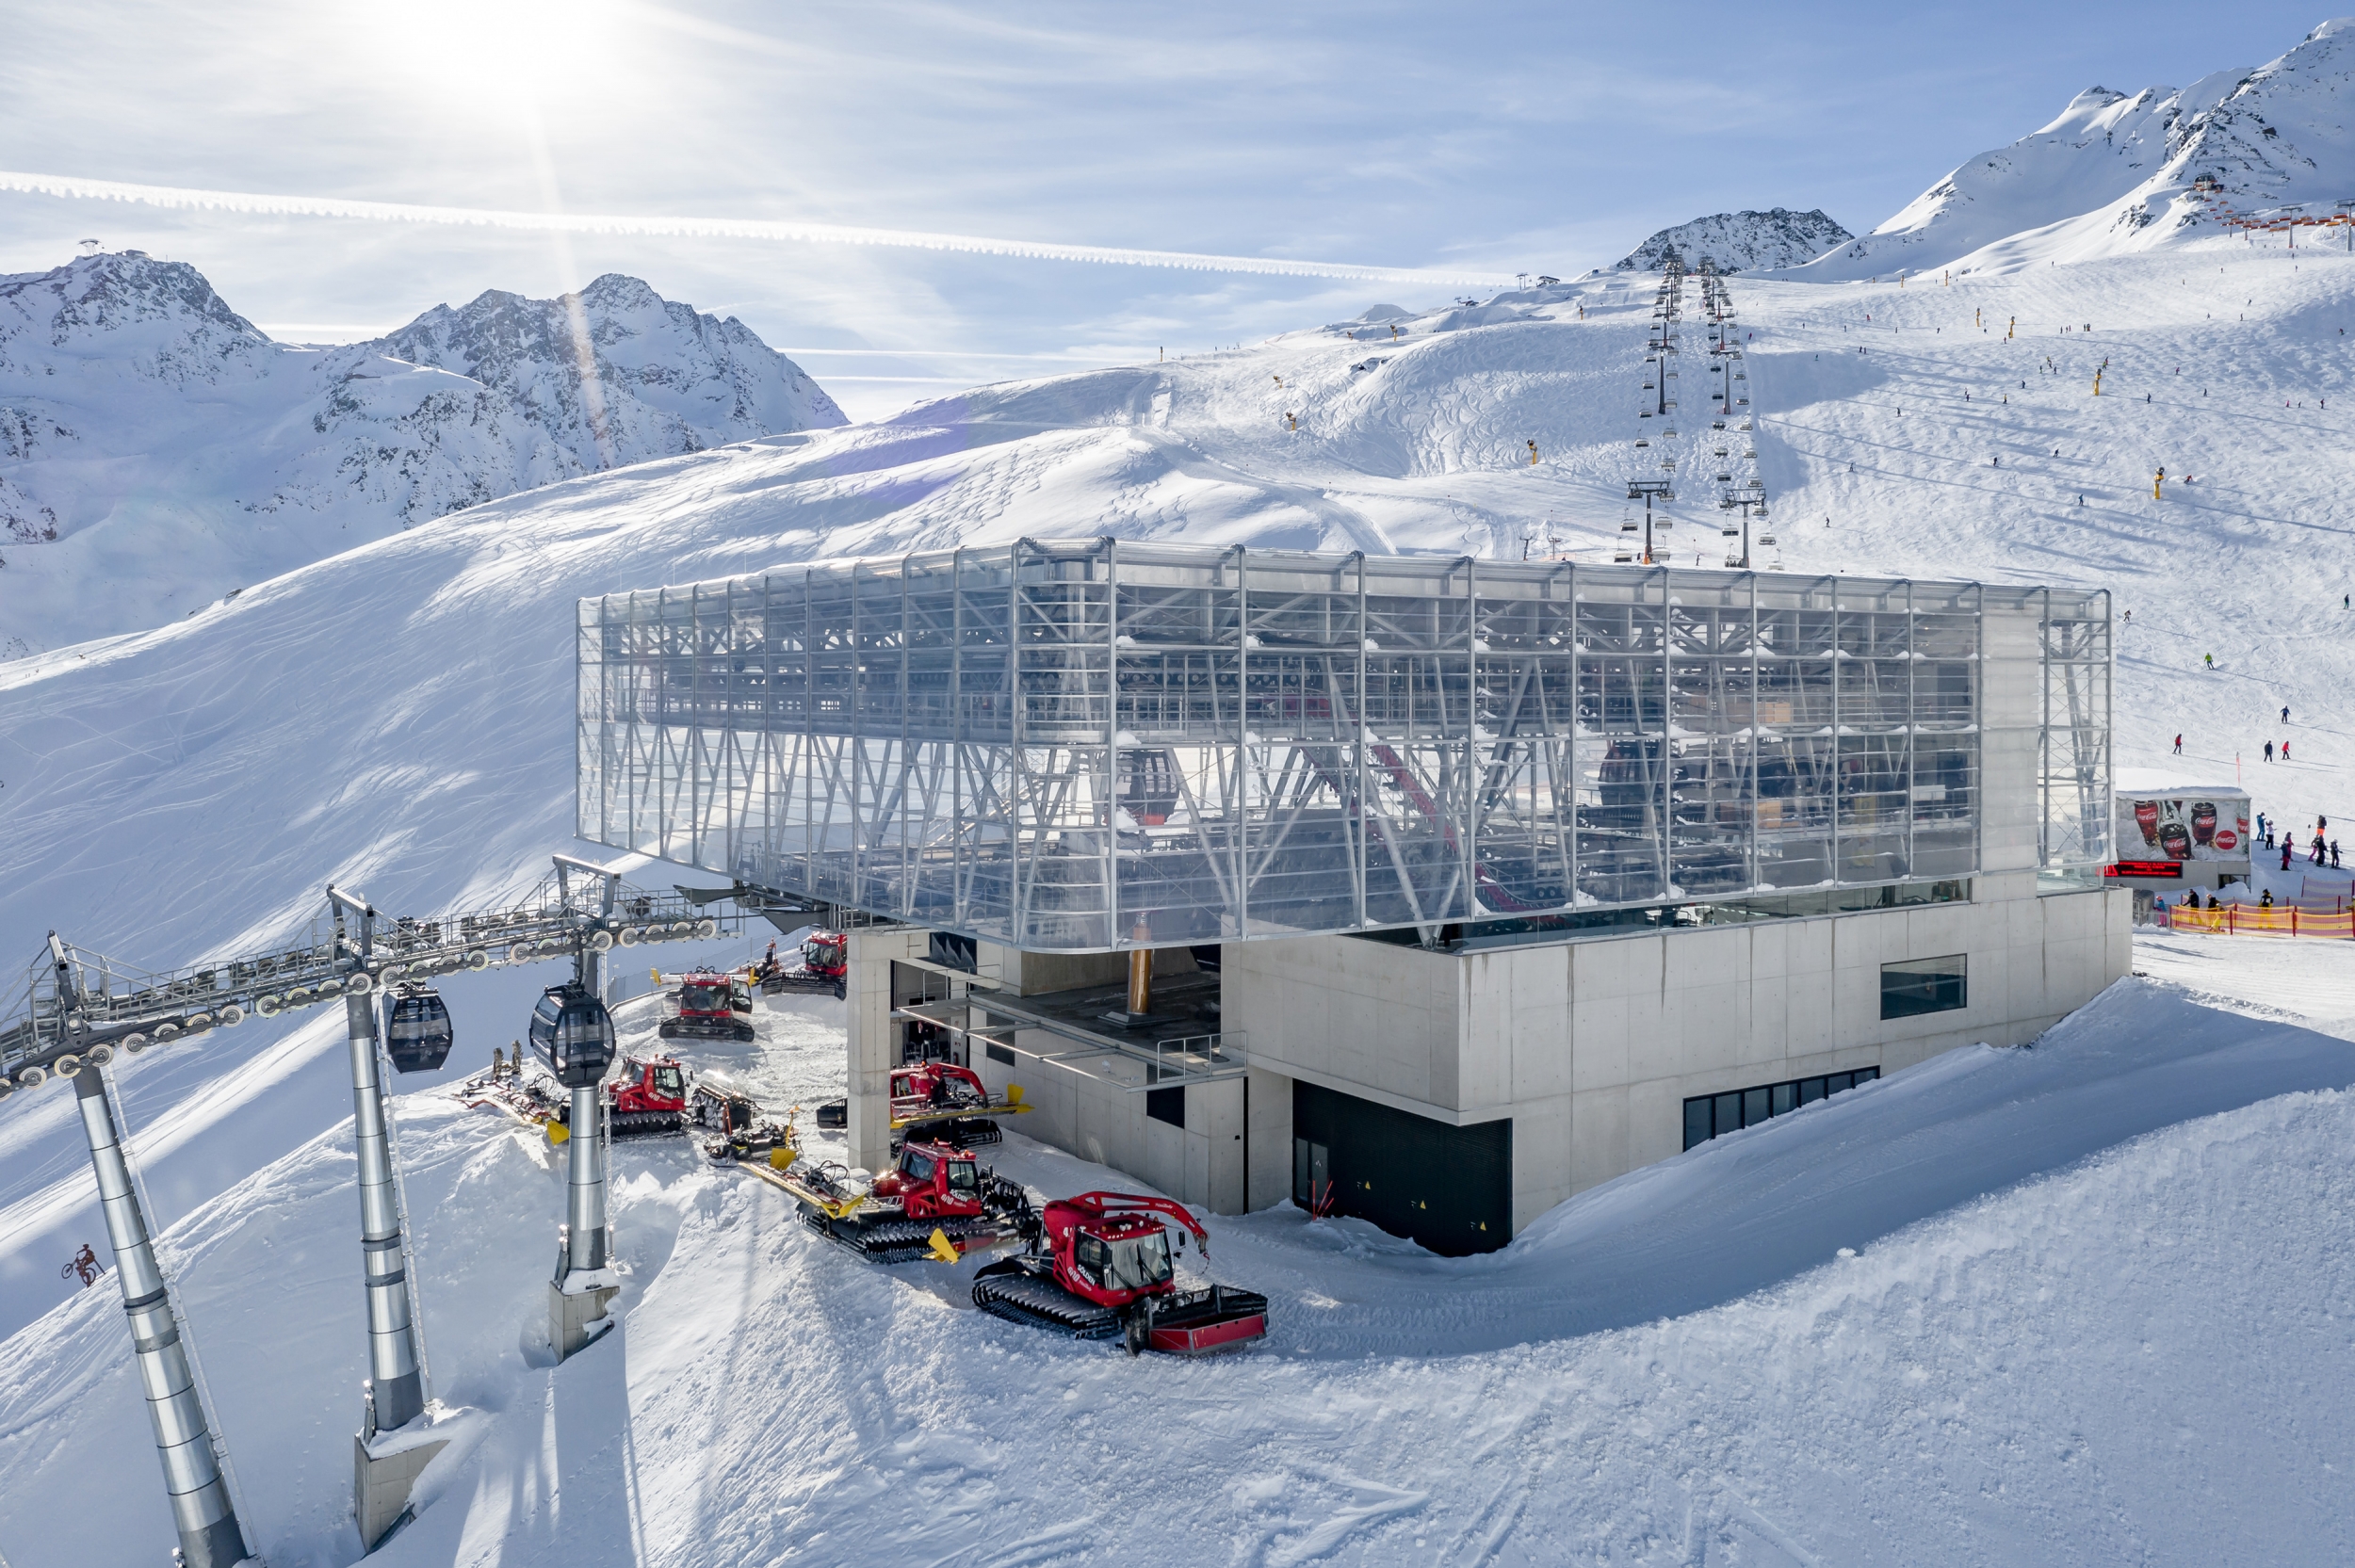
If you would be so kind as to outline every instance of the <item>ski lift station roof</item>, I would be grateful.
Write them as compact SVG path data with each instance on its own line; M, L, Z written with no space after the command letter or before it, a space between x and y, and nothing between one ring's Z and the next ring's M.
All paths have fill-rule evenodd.
M1089 951L1385 929L1957 880L1993 866L2071 880L2110 859L2111 610L2106 591L1872 577L1290 552L1096 539L1044 541L823 565L583 600L578 622L577 831L584 839L710 869L755 887L1031 950Z

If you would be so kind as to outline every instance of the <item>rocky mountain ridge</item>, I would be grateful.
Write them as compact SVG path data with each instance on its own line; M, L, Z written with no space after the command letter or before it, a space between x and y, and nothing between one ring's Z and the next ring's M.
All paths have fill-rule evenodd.
M1723 272L1797 267L1853 238L1849 232L1819 209L1802 214L1777 206L1764 212L1748 210L1707 216L1655 233L1615 265L1615 270L1658 271L1673 251L1687 267L1697 267L1705 255Z
M808 375L743 325L663 299L642 281L611 273L555 300L491 290L462 306L438 305L386 337L332 348L279 344L230 307L194 267L128 251L85 257L45 273L0 277L0 658L161 623L246 585L462 509L562 479L751 439L845 423L843 412Z
M2027 137L1966 160L1868 234L1853 239L1795 275L1803 280L1837 281L1939 268L1990 270L2137 252L2192 240L2238 237L2218 217L2316 220L2355 208L2355 18L2324 22L2296 46L2264 67L2216 72L2181 89L2153 86L2133 95L2098 86L2078 94L2055 120Z

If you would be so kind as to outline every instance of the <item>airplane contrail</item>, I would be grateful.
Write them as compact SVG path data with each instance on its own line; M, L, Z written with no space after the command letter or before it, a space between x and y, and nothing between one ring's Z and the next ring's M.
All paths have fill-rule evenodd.
M0 189L73 200L117 201L167 208L597 234L700 237L907 248L1063 261L1231 273L1383 282L1510 286L1512 278L1467 269L1389 267L1286 259L1048 243L960 234L770 219L530 212L163 186L42 173L0 170Z

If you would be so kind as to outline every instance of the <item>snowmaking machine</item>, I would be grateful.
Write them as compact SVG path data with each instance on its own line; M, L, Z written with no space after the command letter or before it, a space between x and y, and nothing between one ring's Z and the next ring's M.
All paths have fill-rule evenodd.
M1264 1337L1268 1330L1265 1296L1219 1285L1179 1289L1168 1241L1173 1223L1192 1235L1207 1258L1208 1233L1183 1205L1162 1197L1096 1191L1048 1203L1028 1234L1029 1253L982 1267L971 1290L975 1305L994 1316L1086 1339L1123 1338L1131 1356L1147 1350L1192 1356L1237 1348Z
M753 971L762 994L794 992L829 993L839 1000L847 995L847 935L840 931L816 930L802 945L799 962L791 967L767 962Z
M796 1160L776 1182L796 1198L802 1220L820 1234L875 1263L892 1264L925 1259L953 1263L966 1252L1029 1237L1036 1222L1022 1187L980 1167L970 1152L941 1143L912 1141L901 1147L897 1164L870 1183L861 1181L837 1163Z
M656 970L654 978L663 999L664 1015L657 1030L661 1039L707 1039L749 1043L755 1039L752 987L747 973L698 969L667 978Z

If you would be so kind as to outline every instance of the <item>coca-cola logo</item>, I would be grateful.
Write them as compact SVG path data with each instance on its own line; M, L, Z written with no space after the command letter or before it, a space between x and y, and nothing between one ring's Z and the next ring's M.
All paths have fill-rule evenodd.
M2236 848L2237 836L2232 829L2219 830L2213 841L2218 849L2230 851Z

